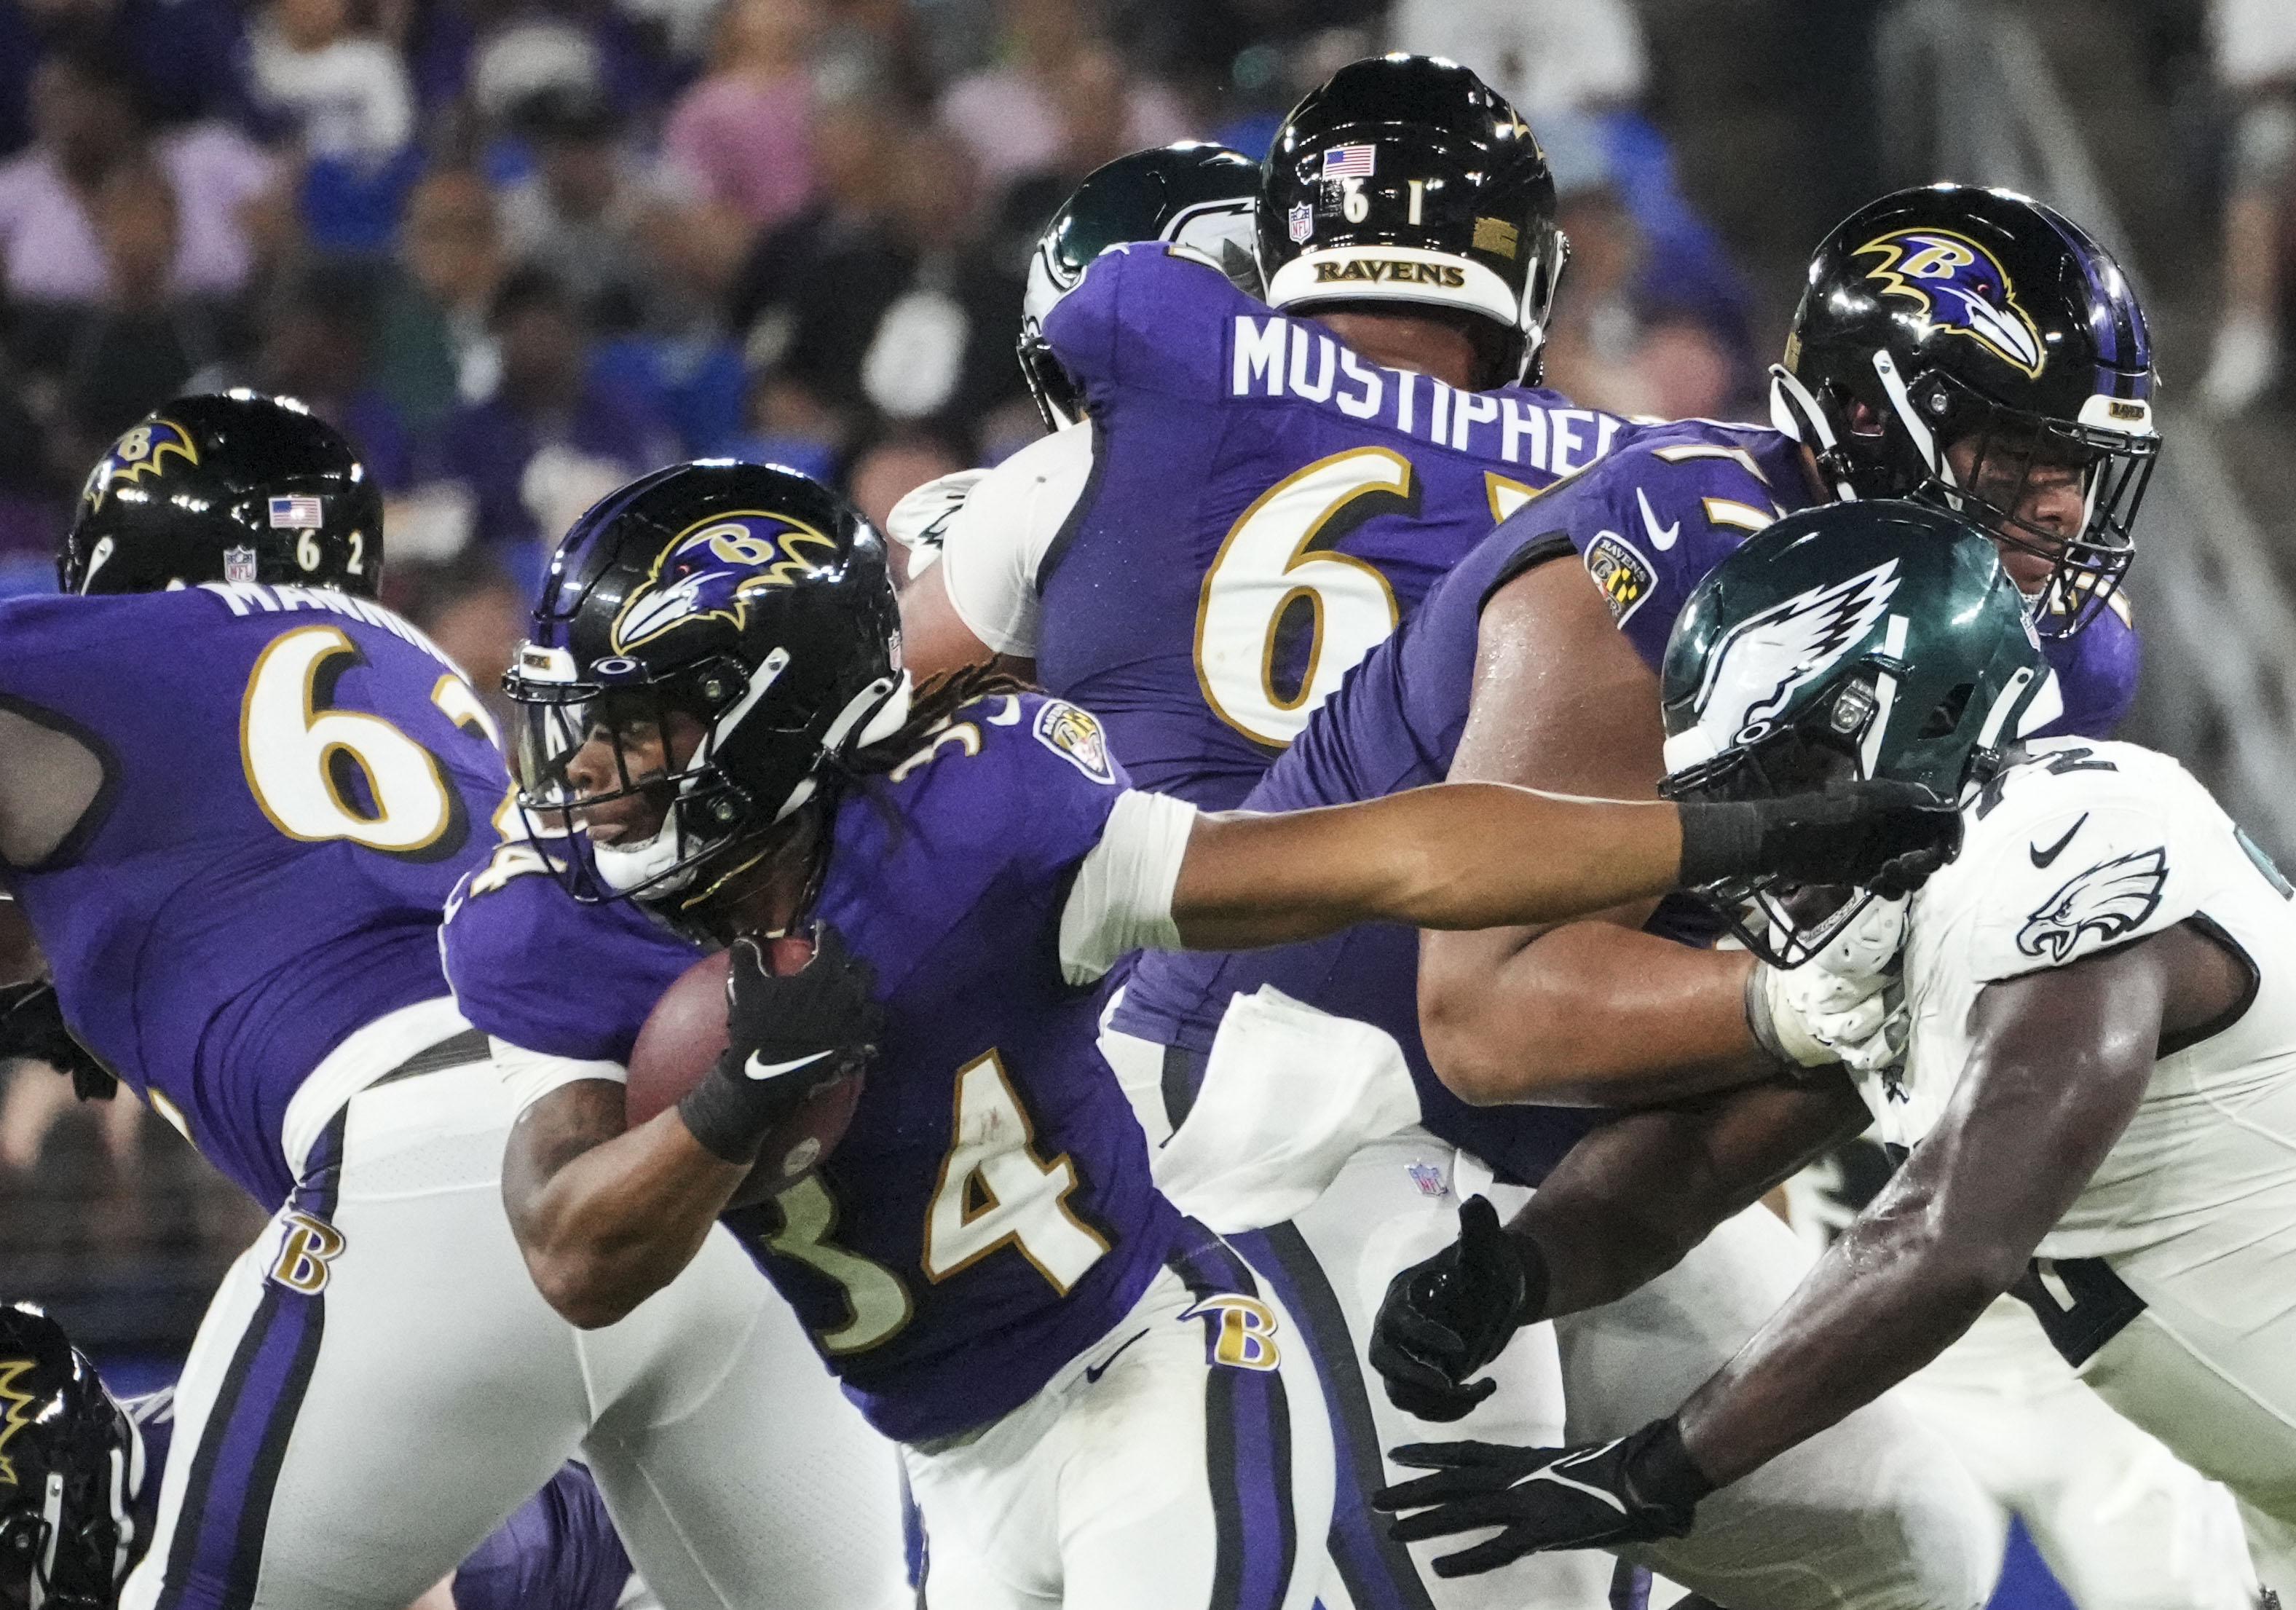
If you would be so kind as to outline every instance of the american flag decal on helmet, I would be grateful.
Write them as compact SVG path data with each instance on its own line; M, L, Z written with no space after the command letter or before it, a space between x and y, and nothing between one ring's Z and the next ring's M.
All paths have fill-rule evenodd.
M322 500L316 496L275 496L268 498L268 525L274 529L319 529L324 523Z

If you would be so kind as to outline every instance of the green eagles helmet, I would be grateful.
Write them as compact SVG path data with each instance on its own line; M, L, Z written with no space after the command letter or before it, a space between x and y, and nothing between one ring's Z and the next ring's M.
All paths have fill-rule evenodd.
M1047 428L1056 431L1084 420L1082 391L1058 363L1043 334L1042 321L1079 282L1094 259L1112 244L1158 240L1185 247L1221 269L1237 288L1257 298L1262 288L1254 252L1261 165L1237 151L1208 143L1185 142L1127 154L1089 174L1046 224L1030 261L1018 350L1020 364Z
M1997 770L2002 750L2062 710L2025 603L1981 527L1929 504L1879 500L1812 507L1769 525L1726 559L1698 585L1672 631L1661 670L1667 798L1718 801L1775 798L1854 778L1915 782L1950 800ZM1831 941L1870 896L1824 904L1816 892L1751 879L1705 891L1749 947L1777 966L1797 965Z

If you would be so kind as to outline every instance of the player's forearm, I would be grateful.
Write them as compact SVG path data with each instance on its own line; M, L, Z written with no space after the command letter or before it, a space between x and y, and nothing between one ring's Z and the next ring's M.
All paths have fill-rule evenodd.
M551 1093L521 1116L505 1157L504 1193L512 1227L536 1286L562 1317L586 1329L615 1323L676 1276L698 1252L712 1223L748 1171L713 1156L695 1141L674 1108L633 1130L623 1129L621 1086L587 1080Z
M1769 1077L1776 1065L1755 1042L1744 1012L1745 980L1754 963L1748 954L1697 949L1607 921L1568 923L1525 941L1517 932L1423 934L1419 1000L1422 1030L1431 1064L1448 1089L1476 1105L1532 1102L1557 1105L1642 1105L1679 1099Z
M1862 1129L1868 1115L1847 1080L1837 1076L1815 1084L1767 1083L1684 1107L1627 1114L1578 1142L1507 1229L1537 1244L1548 1278L1542 1317L1551 1318L1615 1302L1672 1267L1722 1221L1743 1211L1810 1158Z
M1364 921L1394 921L1424 928L1459 929L1555 922L1661 892L1674 884L1682 856L1677 811L1669 805L1581 801L1493 784L1438 784L1359 803L1272 816L1226 813L1201 817L1193 831L1172 905L1183 942L1191 949L1241 949L1309 940Z
M1966 1222L1928 1171L1914 1175L1910 1163L1832 1248L1784 1310L1684 1405L1679 1417L1685 1443L1700 1469L1718 1484L1732 1483L1869 1402L1936 1357L2013 1284L2032 1248L2006 1246Z

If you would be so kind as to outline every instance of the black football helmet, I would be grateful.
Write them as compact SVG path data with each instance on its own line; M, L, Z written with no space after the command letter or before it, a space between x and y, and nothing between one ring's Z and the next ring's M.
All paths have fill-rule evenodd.
M2154 377L2144 311L2113 258L2081 228L2047 206L2006 191L1942 185L1898 192L1863 207L1834 229L1813 257L1782 364L1771 369L1773 423L1811 449L1837 497L1925 496L1971 513L2005 544L2049 559L2053 567L2033 599L2037 628L2046 637L2070 636L2088 622L2119 587L2133 556L2132 529L2159 445L2151 400ZM2040 466L2077 469L2085 505L2082 529L2067 538L2016 518L2030 474ZM1968 460L1958 471L1948 453L1959 445Z
M57 562L60 587L67 593L128 594L218 580L323 586L371 597L376 594L383 557L382 497L348 441L296 401L242 390L178 398L122 434L90 472Z
M1184 142L1131 153L1103 165L1087 177L1047 222L1031 258L1017 356L1047 429L1058 431L1085 418L1082 390L1058 363L1044 336L1041 324L1055 305L1075 288L1094 259L1111 245L1133 242L1169 242L1192 251L1222 270L1237 288L1257 298L1261 289L1254 247L1256 208L1261 183L1260 165L1234 150L1210 143Z
M71 1345L60 1326L34 1307L0 1304L0 1604L29 1610L112 1610L135 1542L128 1506L142 1481L140 1442L127 1415L109 1394L87 1359Z
M1270 305L1286 309L1342 303L1398 303L1464 310L1496 326L1494 383L1536 378L1555 289L1569 248L1555 223L1556 191L1544 154L1529 128L1505 100L1467 69L1439 58L1396 53L1350 63L1298 103L1276 135L1267 159L1258 219L1259 259Z
M908 709L908 683L899 666L898 620L882 537L850 505L815 480L784 468L718 459L669 466L629 483L586 512L561 541L504 689L523 709L515 757L522 816L578 899L635 897L674 925L699 927L697 910L733 875L753 863L769 833L817 792L824 770L857 748L897 731ZM594 838L583 824L590 810L639 798L660 813L660 829L640 843ZM590 746L612 763L611 787L570 776L570 767ZM660 762L632 761L631 749L659 737Z

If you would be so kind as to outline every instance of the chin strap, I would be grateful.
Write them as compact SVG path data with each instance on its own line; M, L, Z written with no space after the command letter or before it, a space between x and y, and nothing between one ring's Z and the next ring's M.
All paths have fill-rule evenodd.
M1824 407L1812 392L1783 365L1771 365L1768 373L1771 380L1770 411L1773 428L1808 448L1839 502L1857 502L1858 495L1849 477L1847 457L1830 424Z

